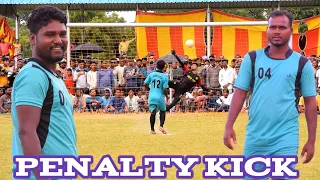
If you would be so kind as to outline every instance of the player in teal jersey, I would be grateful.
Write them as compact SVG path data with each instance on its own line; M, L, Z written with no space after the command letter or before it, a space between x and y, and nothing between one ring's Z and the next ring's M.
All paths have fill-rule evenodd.
M167 133L163 126L165 122L166 109L165 98L166 96L168 100L168 90L167 92L168 84L168 78L163 72L163 71L165 67L165 63L163 60L159 60L158 62L157 60L157 71L150 73L144 82L147 89L150 90L148 99L149 109L151 113L150 118L151 134L155 134L154 126L155 124L155 118L157 110L160 110L160 126L159 130L164 134L166 134Z
M48 155L66 155L77 156L76 137L75 126L73 116L73 110L70 96L63 80L56 73L56 63L62 60L67 47L67 34L66 27L67 19L65 14L60 10L54 7L48 6L42 6L32 12L27 22L27 25L30 31L30 42L32 46L32 58L29 59L29 63L23 67L17 76L13 86L12 102L13 135L12 142L12 153L13 157L17 155L33 156ZM39 168L33 171L33 173L29 179L38 179ZM13 171L17 168L14 164Z
M301 155L305 157L304 163L308 163L312 159L314 152L317 125L316 92L314 72L311 62L305 57L294 51L288 45L292 31L292 15L286 11L276 10L269 16L268 21L267 35L269 44L266 48L251 52L246 55L241 65L240 70L235 85L236 89L234 93L225 130L224 139L224 143L228 148L233 149L232 140L236 144L236 136L233 125L243 105L246 95L249 90L252 92L249 109L249 118L246 133L244 152L244 156L265 155L263 156L284 155L296 156L298 152L299 138L299 125L298 120L299 114L298 107L297 109L300 90L305 101L306 111L306 116L308 127L308 139L302 150ZM257 166L258 170L263 167Z

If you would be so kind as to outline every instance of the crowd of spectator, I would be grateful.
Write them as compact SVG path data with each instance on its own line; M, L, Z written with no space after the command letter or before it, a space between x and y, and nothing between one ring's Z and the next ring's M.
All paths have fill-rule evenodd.
M57 66L57 72L64 81L70 94L75 112L108 113L136 113L148 111L148 98L149 92L143 87L143 83L148 74L156 70L155 67L156 60L152 55L142 59L133 59L125 57L117 58L112 58L108 60L99 60L95 58L84 59L80 60L72 59L70 63L70 68L67 68L67 63L64 58ZM191 91L184 94L181 99L172 110L174 112L227 112L231 102L233 94L235 81L243 59L238 55L230 62L222 56L218 57L213 55L207 58L197 58L192 60L186 57L189 61L185 64L189 66L196 61L198 65L198 71L205 85L211 91L205 91L199 87L194 87ZM11 104L11 89L14 80L19 71L28 61L23 58L21 54L17 54L15 57L17 64L7 56L0 57L0 113L5 113L10 112ZM182 66L178 63L174 62L168 64L165 72L171 80L178 81L183 75ZM320 78L319 59L311 55L310 60L312 61L315 71L315 80L317 87L320 87ZM243 112L247 111L249 107L249 94L243 106ZM303 98L300 99L299 106L300 112L304 112ZM171 96L172 98L175 90L171 90ZM170 104L170 99L166 99L167 104Z

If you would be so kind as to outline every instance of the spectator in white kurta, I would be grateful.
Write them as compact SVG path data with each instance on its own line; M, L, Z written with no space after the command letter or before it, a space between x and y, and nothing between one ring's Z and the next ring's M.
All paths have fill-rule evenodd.
M95 62L91 62L90 66L90 70L87 74L87 81L89 89L96 89L97 85L97 75L96 64Z
M88 93L87 82L87 78L86 80L87 74L87 73L84 68L84 63L86 63L82 60L78 62L78 68L74 73L74 80L76 84L76 88L81 89L82 89L84 93Z

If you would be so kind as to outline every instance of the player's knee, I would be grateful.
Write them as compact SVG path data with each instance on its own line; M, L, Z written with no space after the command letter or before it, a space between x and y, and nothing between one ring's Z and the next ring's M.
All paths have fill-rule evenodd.
M150 114L155 116L156 114L156 110L155 110L151 112L152 113Z

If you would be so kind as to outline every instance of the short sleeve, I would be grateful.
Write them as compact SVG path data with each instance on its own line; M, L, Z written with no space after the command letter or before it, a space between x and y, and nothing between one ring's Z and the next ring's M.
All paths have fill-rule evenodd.
M169 88L168 84L168 80L169 81L167 76L164 76L164 79L163 88Z
M144 82L146 84L150 84L151 78L151 77L152 76L148 75Z
M23 105L36 106L34 107L42 108L43 104L44 99L45 100L49 86L49 81L47 75L42 70L35 68L31 67L25 69L20 72L19 73L14 82L13 89L14 103L16 106Z
M316 86L314 74L314 70L312 65L310 61L307 61L307 62L304 66L302 70L301 80L300 80L302 95L304 97L316 96Z
M252 66L251 59L249 55L250 54L246 54L243 61L242 62L239 70L239 74L238 75L234 86L237 88L247 91L249 90L251 84L252 78Z

